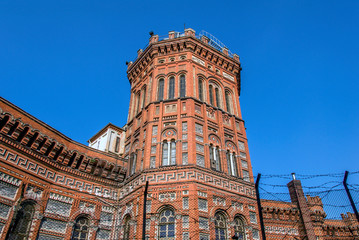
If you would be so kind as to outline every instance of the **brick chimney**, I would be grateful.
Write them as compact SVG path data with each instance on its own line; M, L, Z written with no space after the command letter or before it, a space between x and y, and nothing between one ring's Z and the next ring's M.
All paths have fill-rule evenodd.
M169 37L169 39L174 39L175 37L175 31L169 31L168 35Z
M206 44L210 43L209 42L209 38L203 35L201 37L201 41Z
M137 51L137 55L138 57L142 54L143 50L141 49L140 49Z
M228 48L224 47L223 46L222 51L223 53L228 56L229 55Z
M239 56L237 54L233 54L233 58L234 60L239 62Z
M190 36L195 37L195 31L193 30L194 29L189 28L185 29L185 36Z
M158 42L159 38L159 36L157 35L152 35L149 40L150 45L151 44L157 42Z
M307 204L307 201L304 195L302 187L300 181L295 179L295 174L293 173L292 172L293 180L287 184L289 191L292 203L296 204L301 214L302 221L303 225L303 230L306 232L300 234L306 234L307 239L310 240L316 240L316 238L312 221L310 215L310 210Z

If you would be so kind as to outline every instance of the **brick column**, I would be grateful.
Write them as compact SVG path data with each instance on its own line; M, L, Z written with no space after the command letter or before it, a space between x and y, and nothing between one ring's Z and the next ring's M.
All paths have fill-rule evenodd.
M307 204L307 201L304 195L300 181L295 179L295 175L293 173L293 180L287 184L289 191L291 199L291 201L297 205L300 212L303 223L302 230L303 228L303 234L305 234L306 235L308 240L316 240L316 236L315 236L313 224L310 215L310 210Z

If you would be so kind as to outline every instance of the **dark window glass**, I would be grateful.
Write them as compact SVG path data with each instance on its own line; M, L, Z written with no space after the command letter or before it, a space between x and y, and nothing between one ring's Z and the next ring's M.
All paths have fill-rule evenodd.
M164 90L164 79L160 79L158 83L158 101L159 101L163 100Z
M136 113L138 113L140 109L140 92L137 93L136 102L137 102L136 107Z
M71 240L85 240L88 238L89 228L89 219L86 217L82 217L84 216L77 218L73 228L73 232L72 235Z
M220 107L220 103L219 90L218 88L215 88L216 100L217 107Z
M184 75L181 75L180 78L180 97L185 97L186 95L186 80Z
M142 98L143 96L142 101L142 108L146 107L145 106L146 100L146 88L144 88L143 90L143 94Z
M124 235L123 240L129 240L130 238L130 216L127 216L124 221Z
M212 85L210 85L209 88L209 93L210 103L213 107L214 105L213 90L213 89Z
M172 76L169 80L169 90L168 99L172 99L174 98L175 86L175 78L173 77Z
M120 139L118 136L116 139L115 149L115 153L116 151L118 154L119 150L120 144Z
M23 240L27 240L29 235L31 226L35 211L35 205L29 202L27 202L22 205L15 218L14 224L11 229L9 229L9 239Z
M200 100L203 101L203 83L202 79L199 79L198 82L198 95Z
M227 110L230 114L231 112L231 105L229 93L226 91L225 93L225 97L227 108Z

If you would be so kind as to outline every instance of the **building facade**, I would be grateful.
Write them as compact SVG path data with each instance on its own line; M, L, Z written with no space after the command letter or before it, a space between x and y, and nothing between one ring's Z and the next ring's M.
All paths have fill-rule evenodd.
M241 85L240 71L241 67L238 55L231 53L222 43L206 32L197 33L192 29L186 29L184 33L172 32L164 37L152 34L145 50L140 49L135 62L129 62L127 71L131 94L127 123L122 129L110 123L91 138L88 146L76 142L4 99L0 97L0 240L14 239L49 240L142 239L143 233L147 239L171 240L178 239L220 240L225 239L262 239L251 164L246 134L239 101ZM284 204L275 200L269 205L269 200L263 202L266 231L272 239L295 239L304 235L297 204L304 201L293 201L291 210L283 210L286 217L282 218L275 212ZM284 238L276 232L277 227L289 228L287 216L299 226ZM145 189L148 182L147 203L144 207ZM325 232L330 232L332 228L327 223ZM318 216L325 218L319 208ZM313 227L315 233L319 232Z
M144 50L139 49L136 61L129 63L127 72L131 87L131 99L129 108L124 157L128 163L127 176L120 193L121 205L141 206L145 182L149 181L146 235L151 239L228 239L236 234L241 239L259 239L259 229L252 171L244 124L242 119L239 101L240 87L240 72L241 68L238 55L230 54L227 48L216 49L213 40L204 35L197 36L193 29L186 29L183 34L171 32L161 40L156 34L151 36L149 46ZM129 211L125 219L135 221L137 227L143 222L141 211ZM142 231L134 228L124 235L139 238Z

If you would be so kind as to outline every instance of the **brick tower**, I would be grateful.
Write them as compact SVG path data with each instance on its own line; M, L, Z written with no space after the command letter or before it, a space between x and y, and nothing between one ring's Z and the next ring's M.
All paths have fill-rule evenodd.
M193 29L186 29L184 33L171 31L167 36L162 38L152 33L148 45L145 50L139 49L136 61L128 63L127 73L131 88L131 98L126 129L124 157L128 163L127 176L120 191L120 203L124 206L122 216L122 239L140 238L142 234L142 218L144 183L149 181L146 221L146 236L151 239L230 239L235 235L240 239L259 239L260 228L257 215L253 178L244 123L242 119L239 101L240 89L240 72L241 68L238 55L230 53L228 49L210 34L202 31L198 36Z

